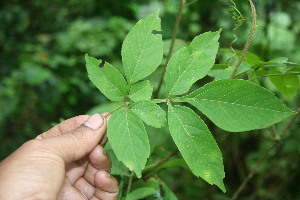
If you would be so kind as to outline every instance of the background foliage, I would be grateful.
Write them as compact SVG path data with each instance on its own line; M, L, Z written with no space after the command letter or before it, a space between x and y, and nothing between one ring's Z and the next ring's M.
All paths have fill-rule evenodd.
M128 32L138 19L145 17L159 8L162 25L165 53L167 54L178 5L176 0L129 0L125 1L109 0L98 1L94 0L81 1L77 0L30 0L26 1L16 0L3 0L0 4L0 145L0 156L2 160L25 141L50 128L52 124L58 123L60 119L65 119L77 115L99 111L111 111L116 105L107 104L108 100L89 82L84 63L84 53L108 61L121 71L121 62L120 51L122 42ZM187 170L181 167L172 167L167 170L161 169L157 176L171 188L179 199L228 199L237 188L256 162L266 151L284 128L286 121L266 129L239 133L229 133L219 129L208 120L204 121L216 139L223 155L226 175L225 182L227 193L223 194L220 190L195 177ZM250 50L252 54L248 54L248 66L255 64L256 60L266 61L281 57L287 57L290 62L300 63L300 21L300 2L296 0L261 0L254 1L258 12L258 28ZM241 199L300 199L299 185L300 171L300 146L300 123L298 119L289 130L286 137L261 167L242 194ZM223 29L220 40L220 48L216 63L225 63L232 53L228 48L233 38L233 29L235 25L229 12L230 1L222 0L202 0L194 3L184 9L182 21L179 32L176 48L187 45L196 34ZM262 69L260 76L255 77L258 82L272 91L291 108L296 110L300 103L299 77L274 76L270 78ZM148 162L149 164L169 154L175 147L169 135L163 132L157 133L155 129L149 127L150 145L153 156ZM250 23L247 22L235 32L239 39L234 44L234 49L241 49L246 40ZM245 17L250 17L247 1L237 1L237 6ZM289 64L276 65L273 73L286 73L290 68ZM155 90L162 70L158 69L151 78ZM220 78L225 74L215 69L210 72L213 77ZM198 82L199 87L210 81L212 77L207 77ZM281 82L288 82L291 87L284 87ZM178 153L175 157L181 158ZM133 188L138 187L138 182Z

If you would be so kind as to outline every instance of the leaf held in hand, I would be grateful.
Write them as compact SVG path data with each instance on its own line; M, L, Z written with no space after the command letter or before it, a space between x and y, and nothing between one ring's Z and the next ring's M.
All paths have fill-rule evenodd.
M149 140L143 123L141 119L135 114L131 110L127 110L127 108L121 108L112 114L109 120L107 133L110 144L116 155L118 159L124 163L129 169L135 171L136 175L140 178L142 169L144 169L147 159L150 154L150 149Z

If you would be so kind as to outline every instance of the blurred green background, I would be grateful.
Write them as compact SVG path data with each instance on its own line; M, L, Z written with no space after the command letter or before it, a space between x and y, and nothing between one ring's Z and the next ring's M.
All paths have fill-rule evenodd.
M159 8L162 21L163 39L165 40L166 52L177 12L178 0L128 0L124 1L110 0L26 0L1 0L0 5L0 160L4 158L26 141L49 129L54 124L63 119L99 110L112 110L112 106L107 104L108 100L92 85L88 78L84 63L84 53L105 60L116 66L121 66L121 60L120 51L123 39L139 18L143 18ZM248 172L255 165L255 161L261 157L273 141L269 129L247 132L239 134L228 133L217 128L211 124L210 128L214 135L223 154L226 174L225 183L228 192L224 195L214 186L210 186L202 180L195 177L187 170L176 168L161 171L159 175L170 187L180 199L228 199L237 188ZM256 0L254 2L257 8L259 26L250 50L265 61L280 57L288 57L291 62L300 63L300 0ZM241 199L300 199L300 157L300 123L298 118L290 129L288 136L269 157L243 192ZM194 2L186 0L193 3L184 9L182 21L178 35L180 41L183 45L202 32L223 29L220 42L220 48L228 48L233 38L234 23L229 12L230 3L226 0L199 0ZM268 81L260 80L272 90L291 108L296 110L300 103L299 88L296 88L292 95L287 97L277 90ZM241 49L247 38L250 23L246 22L237 32L238 40L233 46L237 49ZM245 17L250 17L249 7L246 0L236 2L239 9ZM281 133L286 121L273 127L276 133ZM158 80L160 69L157 73L151 80ZM225 52L219 51L220 59ZM211 79L203 79L207 82Z

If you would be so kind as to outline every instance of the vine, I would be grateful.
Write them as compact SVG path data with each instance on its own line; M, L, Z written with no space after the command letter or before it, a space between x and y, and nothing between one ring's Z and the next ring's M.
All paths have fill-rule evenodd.
M230 79L233 79L235 77L238 70L246 54L254 36L255 31L257 27L257 22L256 20L257 16L255 6L252 1L253 0L248 0L248 2L250 6L252 15L251 16L252 23L251 26L247 41L246 42L243 49L242 53L233 71L230 77Z
M230 14L231 12L232 17L235 21L235 26L233 30L233 35L234 39L230 44L230 48L234 54L228 58L227 62L227 66L230 67L230 63L229 63L231 59L232 59L236 56L236 52L234 48L233 49L233 45L237 40L238 38L236 34L235 33L236 30L242 26L247 19L247 18L244 17L238 9L234 1L235 0L230 0L231 5L232 4L229 9Z

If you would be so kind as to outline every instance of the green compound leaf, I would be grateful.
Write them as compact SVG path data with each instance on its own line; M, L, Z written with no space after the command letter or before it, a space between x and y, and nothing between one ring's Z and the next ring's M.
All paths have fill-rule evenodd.
M109 120L107 133L110 144L118 159L124 163L130 170L135 171L136 175L140 178L142 169L144 169L147 159L150 154L150 149L149 140L143 123L141 119L135 114L131 110L127 110L127 108L121 108L112 114Z
M191 109L187 107L183 106L174 106L174 107L170 104L168 104L168 120L170 132L173 139L178 148L187 164L193 173L195 175L202 178L210 184L215 184L224 192L226 191L225 187L223 183L223 179L225 176L224 169L221 152L215 140L205 124L197 114Z
M155 103L151 101L140 101L132 104L131 110L137 115L147 124L154 127L159 128L160 128L166 125L167 123L166 118L166 114L164 110L159 106Z
M120 72L107 62L105 63L103 68L98 67L100 66L101 61L91 57L86 54L85 57L86 63L86 67L88 72L88 76L89 78L98 89L109 99L113 101L119 101L123 99L128 90L128 86L124 78Z
M158 67L162 60L163 56L163 45L162 36L159 34L153 34L153 31L161 31L161 21L159 17L159 13L158 11L144 19L140 20L133 28L128 34L123 43L121 52L122 56L124 70L128 82L132 84L150 75Z
M187 96L180 98L182 101L187 102L193 105L198 109L219 127L227 131L238 132L264 128L280 121L284 118L291 116L295 113L284 105L273 93L262 87L244 80L220 80L209 83Z
M153 86L151 84L149 80L145 80L136 83L131 86L129 94L129 98L134 101L146 100L150 100L150 99L152 95L153 90Z
M193 83L207 75L208 71L212 68L215 61L216 55L218 50L219 44L218 40L220 36L220 31L214 32L208 32L195 37L189 46L181 49L174 54L171 58L169 62L166 70L165 79L166 87L168 95L180 95L185 93L189 90Z

